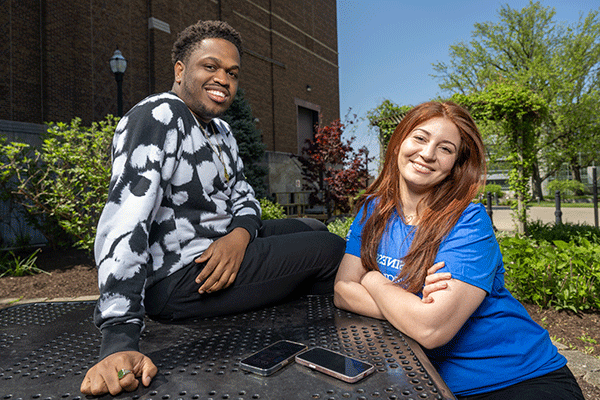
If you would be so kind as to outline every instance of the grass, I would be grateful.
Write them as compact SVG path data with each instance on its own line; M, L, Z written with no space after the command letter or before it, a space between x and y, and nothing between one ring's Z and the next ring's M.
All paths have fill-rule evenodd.
M569 203L561 202L561 208L593 208L593 203ZM539 203L535 202L528 203L529 208L530 207L550 207L555 208L555 203L553 200L552 202L548 201L544 201Z
M38 273L44 273L49 274L49 273L38 268L35 264L37 260L37 254L41 249L36 249L32 254L25 258L16 255L11 251L0 256L0 277L7 276L13 276L17 277L27 275L34 275Z

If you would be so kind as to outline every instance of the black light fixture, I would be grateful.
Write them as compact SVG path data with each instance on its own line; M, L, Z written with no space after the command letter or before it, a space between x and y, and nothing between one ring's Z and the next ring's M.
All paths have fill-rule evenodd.
M117 48L109 61L110 66L111 70L115 76L117 84L117 100L118 116L121 117L123 116L123 93L122 88L123 76L127 67L127 60L123 56L120 50Z

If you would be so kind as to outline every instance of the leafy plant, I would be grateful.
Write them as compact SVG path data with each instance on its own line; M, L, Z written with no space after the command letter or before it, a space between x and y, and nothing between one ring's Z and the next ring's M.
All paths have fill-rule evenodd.
M590 344L597 344L597 341L593 338L585 334L578 338L580 339L580 340Z
M32 254L25 258L22 258L16 255L13 251L4 254L0 258L0 277L7 276L11 276L18 277L28 275L34 275L38 273L42 273L51 274L46 271L42 270L35 266L37 259L37 254L41 249L36 249Z
M264 220L281 219L286 218L285 210L280 204L276 203L264 198L259 199L262 212L261 215L261 219Z
M484 186L484 187L480 189L480 193L486 196L488 192L492 193L492 195L496 195L498 199L501 199L504 195L505 194L503 191L501 186L497 184L488 184Z
M102 121L93 123L91 127L83 127L79 118L73 119L70 124L60 123L50 123L40 149L21 143L0 144L0 156L4 162L0 168L0 181L5 192L14 202L24 207L28 217L28 222L42 232L53 247L72 245L91 252L99 216L106 201L111 168L110 151L112 139L118 118L109 115Z
M414 107L410 106L400 106L386 99L378 106L368 111L366 116L371 126L376 126L379 130L379 140L382 148L386 148L395 129L404 115Z
M504 258L506 273L506 286L519 300L533 303L545 307L553 307L557 309L568 309L576 312L584 310L600 310L600 245L580 237L567 242L560 240L549 241L532 239L527 237L503 237L499 241Z
M333 233L345 239L349 231L351 225L354 219L350 217L346 217L344 218L340 218L336 219L332 222L327 225L329 232Z
M539 220L528 223L528 237L529 237L535 240L543 240L551 242L558 240L568 242L572 240L576 241L581 238L585 238L592 243L600 244L600 229L594 227L589 225L584 224L562 223L564 224L545 223Z
M585 185L581 182L574 180L554 180L548 183L548 189L551 195L555 193L555 191L559 191L563 196L573 196L578 193L583 191L585 189Z

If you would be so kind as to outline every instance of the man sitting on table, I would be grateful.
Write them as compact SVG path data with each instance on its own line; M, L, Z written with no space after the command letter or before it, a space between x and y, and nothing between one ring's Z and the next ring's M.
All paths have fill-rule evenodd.
M345 240L327 231L325 224L309 219L292 219L261 222L259 204L244 176L236 142L227 123L218 118L231 105L238 87L242 50L240 35L226 23L217 21L200 21L181 32L173 47L174 83L170 92L149 96L130 110L118 124L113 142L113 164L108 200L99 222L95 246L100 294L94 317L102 335L100 361L88 370L80 388L83 393L96 395L135 390L139 384L148 385L158 371L152 360L138 351L145 313L161 322L237 313L275 303L300 293L332 293L337 268L344 253Z

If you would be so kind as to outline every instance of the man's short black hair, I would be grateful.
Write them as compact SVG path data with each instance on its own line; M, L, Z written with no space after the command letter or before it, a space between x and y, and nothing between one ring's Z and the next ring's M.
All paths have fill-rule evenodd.
M186 63L190 55L197 45L203 40L209 38L218 38L227 40L235 45L241 57L243 52L241 35L227 23L222 21L199 21L180 32L173 46L172 53L172 61L174 65L178 61Z

